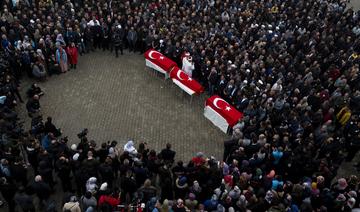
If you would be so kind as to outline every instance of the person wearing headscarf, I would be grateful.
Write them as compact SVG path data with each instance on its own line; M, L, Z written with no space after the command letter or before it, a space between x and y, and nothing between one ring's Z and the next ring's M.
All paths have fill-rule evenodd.
M86 190L91 192L92 194L96 193L96 192L98 188L97 182L97 178L93 177L92 177L88 179L86 183Z
M16 50L21 51L23 48L23 44L21 40L19 40L15 43L16 46Z
M68 70L68 60L66 51L63 49L61 45L60 46L58 42L57 41L57 45L58 47L56 51L56 61L59 65L62 73L66 73Z
M66 43L62 35L63 34L58 34L56 38L56 42L60 43L60 45L65 46L66 46Z
M137 152L136 148L134 146L134 142L131 140L129 140L124 146L124 151L128 152L130 155L131 156L133 157L136 156Z
M45 69L45 66L38 61L34 64L33 63L32 69L32 73L34 77L40 80L45 80L47 75L47 73Z

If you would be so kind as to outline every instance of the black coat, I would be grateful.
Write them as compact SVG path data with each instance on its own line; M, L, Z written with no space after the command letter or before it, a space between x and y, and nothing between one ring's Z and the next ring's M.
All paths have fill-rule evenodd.
M174 158L176 154L176 152L170 149L163 149L160 154L163 160L172 161L174 161Z
M2 194L2 195L7 202L11 201L14 197L15 194L17 190L16 185L12 183L4 183L6 184L1 184L0 186L0 190Z
M40 109L40 105L39 100L31 99L27 102L26 107L28 111L29 112L33 113L34 112L38 112L36 111Z
M31 191L37 195L39 199L43 200L48 198L51 192L51 190L50 186L46 183L42 181L38 182L33 182L29 187L30 191Z

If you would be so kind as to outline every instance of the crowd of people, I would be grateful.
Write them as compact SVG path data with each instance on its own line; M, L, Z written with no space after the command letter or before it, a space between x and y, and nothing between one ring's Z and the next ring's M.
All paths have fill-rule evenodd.
M360 34L360 12L346 8L345 0L224 0L162 0L132 1L26 0L26 1L1 1L0 120L1 140L0 155L0 190L9 211L56 211L59 207L63 211L162 211L273 211L319 211L324 212L359 211L359 178L355 175L336 177L338 168L344 160L351 161L360 148L360 92L359 88ZM176 153L169 144L159 153L140 142L137 149L133 141L120 148L116 141L104 143L99 147L87 135L87 129L78 134L80 142L68 144L68 140L52 122L51 116L44 122L41 115L40 98L44 94L36 83L28 90L26 108L31 119L31 131L24 132L15 108L23 100L19 92L20 80L24 74L42 81L52 74L60 74L76 68L78 56L95 51L114 51L117 58L125 48L132 52L144 53L149 48L155 49L182 65L181 57L185 51L194 63L190 75L204 85L210 95L218 94L244 113L244 117L232 130L231 139L224 142L224 158L216 158L200 152L188 161L175 161ZM55 201L53 193L60 190L64 192L64 201Z

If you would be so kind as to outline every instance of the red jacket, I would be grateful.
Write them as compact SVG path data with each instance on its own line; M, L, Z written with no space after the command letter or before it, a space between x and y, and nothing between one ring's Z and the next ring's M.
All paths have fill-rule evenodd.
M77 64L78 62L78 52L77 47L72 47L70 46L66 48L67 52L67 53L69 57L69 63L72 64Z
M99 198L98 205L100 206L105 203L107 203L113 207L115 207L120 204L120 199L112 197L113 196L103 195Z

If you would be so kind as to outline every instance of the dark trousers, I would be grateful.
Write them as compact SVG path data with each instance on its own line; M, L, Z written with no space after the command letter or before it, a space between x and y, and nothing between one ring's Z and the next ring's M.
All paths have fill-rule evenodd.
M62 187L64 192L68 191L72 191L72 189L71 178L69 177L64 177L59 179L61 179L61 181Z
M76 69L76 64L70 64L70 69Z
M102 38L99 36L95 36L94 39L94 48L97 49L101 49L102 42Z
M136 51L135 46L136 48L136 42L132 40L128 40L129 44L129 51Z
M121 45L119 46L115 46L115 53L117 58L118 56L118 51L120 50L122 56L123 54L123 46Z
M109 50L109 46L110 42L109 38L103 38L102 43L102 47L103 51L108 50Z

